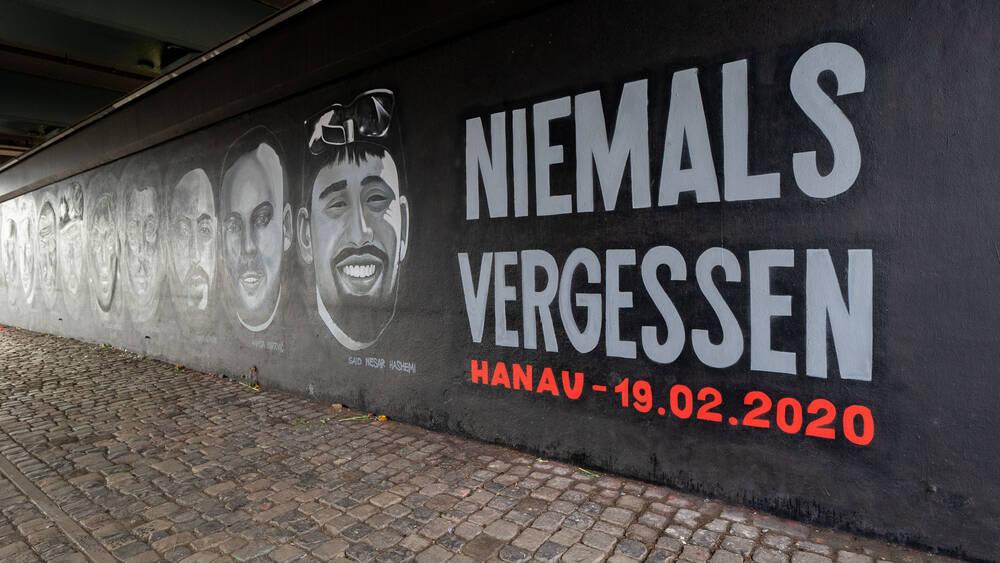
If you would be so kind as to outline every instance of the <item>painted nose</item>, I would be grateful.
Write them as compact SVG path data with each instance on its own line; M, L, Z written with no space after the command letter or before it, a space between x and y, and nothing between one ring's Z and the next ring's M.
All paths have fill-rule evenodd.
M365 219L363 206L357 205L353 213L351 213L350 222L348 229L349 240L358 244L371 241L373 237L373 232Z
M191 236L189 244L189 262L192 264L198 264L198 255L197 234Z
M256 254L257 250L256 231L251 229L243 230L242 238L243 246L242 250L245 255L251 255Z

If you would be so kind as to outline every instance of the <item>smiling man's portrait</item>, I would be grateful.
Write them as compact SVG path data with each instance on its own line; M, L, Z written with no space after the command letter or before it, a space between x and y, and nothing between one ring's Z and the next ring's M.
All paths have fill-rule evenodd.
M292 244L292 212L287 196L287 183L276 139L266 128L258 127L243 135L230 147L225 160L220 202L220 209L223 264L223 284L229 306L243 327L252 332L262 332L271 325L279 307L282 290L282 257Z
M216 243L217 221L212 185L206 172L201 168L196 168L184 174L173 188L169 216L169 239L168 244L171 266L174 298L177 306L186 315L197 315L208 310L216 273Z
M406 255L409 238L409 205L404 192L405 178L398 125L391 124L394 105L394 94L387 90L373 90L362 94L346 105L334 104L306 123L309 151L304 179L304 207L298 211L297 223L300 257L314 268L318 314L336 340L350 350L365 349L377 340L394 316L401 265Z

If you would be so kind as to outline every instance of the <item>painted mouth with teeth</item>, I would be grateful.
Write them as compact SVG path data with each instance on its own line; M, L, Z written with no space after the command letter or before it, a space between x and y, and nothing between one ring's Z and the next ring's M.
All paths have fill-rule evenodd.
M384 269L384 260L375 254L363 251L361 252L353 252L344 258L336 262L333 268L342 288L348 293L356 295L364 295L370 293L377 284Z
M263 271L255 271L251 270L243 273L239 278L239 282L249 295L253 295L263 283L265 278L265 275Z

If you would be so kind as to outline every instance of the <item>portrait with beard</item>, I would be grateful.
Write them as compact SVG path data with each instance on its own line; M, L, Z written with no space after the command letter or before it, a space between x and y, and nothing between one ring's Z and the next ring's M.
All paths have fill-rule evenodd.
M93 204L88 206L86 217L86 253L91 287L98 313L104 317L112 312L117 294L120 254L121 247L120 243L117 202L115 187L115 178L106 172L99 172L89 181L88 190Z
M251 332L262 332L272 324L279 308L282 292L283 255L292 245L292 214L287 195L287 183L278 141L266 128L258 127L247 132L231 145L224 160L220 202L222 269L222 282L227 305L242 327Z
M135 322L145 322L153 319L158 310L162 282L165 277L161 249L162 230L161 219L163 214L159 193L161 181L158 167L152 162L134 158L121 176L124 187L124 209L122 225L124 240L122 247L126 287L125 298L128 311Z
M395 315L401 264L406 256L409 239L410 207L404 191L405 180L399 126L391 124L394 107L394 94L387 90L371 90L360 95L348 104L333 104L306 122L309 154L305 158L303 206L297 213L298 246L302 261L312 265L315 279L317 312L333 337L348 350L359 350L369 347L377 341Z
M84 266L84 192L80 182L73 182L60 188L58 204L58 232L57 237L58 271L63 294L63 301L66 311L74 317L84 302L85 277Z
M35 295L36 281L36 255L35 239L36 225L36 208L33 197L18 197L17 232L15 248L21 293L24 303L30 305L33 301Z
M36 246L38 254L38 277L39 291L46 307L51 310L54 305L57 294L57 227L55 207L46 193L51 190L44 190L41 194L42 202L37 223L37 239Z
M196 168L185 173L175 184L172 192L169 212L168 247L171 267L173 295L176 308L190 326L204 326L208 319L215 281L217 245L217 219L212 185L206 172L201 168Z
M17 268L17 238L16 205L12 200L0 205L0 257L3 263L3 280L6 287L8 304L14 304L17 298L19 278Z

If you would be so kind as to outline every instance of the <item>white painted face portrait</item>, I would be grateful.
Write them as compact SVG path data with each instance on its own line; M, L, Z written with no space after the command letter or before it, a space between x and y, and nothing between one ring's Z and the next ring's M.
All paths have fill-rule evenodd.
M99 310L104 313L110 312L117 292L120 248L115 201L113 193L100 193L92 206L88 227L87 247L91 274L91 286Z
M244 139L265 134L255 129L233 145L247 151L227 157L227 162L232 161L224 174L220 197L223 265L223 285L229 305L241 325L252 332L259 332L269 328L276 314L281 300L282 266L284 252L290 247L292 238L291 209L286 196L286 184L281 161L275 148L268 142L250 143L248 147Z
M161 229L160 224L162 212L157 191L158 185L156 174L147 170L138 178L130 178L126 172L126 181L135 183L126 186L124 222L124 261L127 284L126 301L130 314L135 321L142 322L150 320L157 313L163 276L163 270L161 256Z
M57 292L57 226L55 209L51 201L47 199L42 203L37 222L37 240L36 245L38 256L38 277L39 291L45 304L49 309L53 308Z
M0 251L4 266L3 276L7 292L7 299L9 304L15 304L18 295L20 279L18 274L17 255L17 235L16 204L10 200L2 205L3 214L0 220Z
M84 192L82 186L76 181L60 190L58 206L58 232L57 241L58 271L64 293L64 301L71 312L82 301L81 296L84 284Z
M18 198L17 234L16 245L17 262L21 293L26 304L32 304L35 294L36 270L36 251L35 247L36 209L33 198L29 196Z
M216 266L216 247L217 219L211 183L205 170L198 168L185 173L174 188L171 199L169 222L170 227L168 245L173 276L173 293L178 309L190 313L207 311L214 285Z
M0 289L6 288L7 284L7 273L6 258L3 246L3 240L4 236L2 232L6 223L4 219L4 208L3 204L0 204Z

